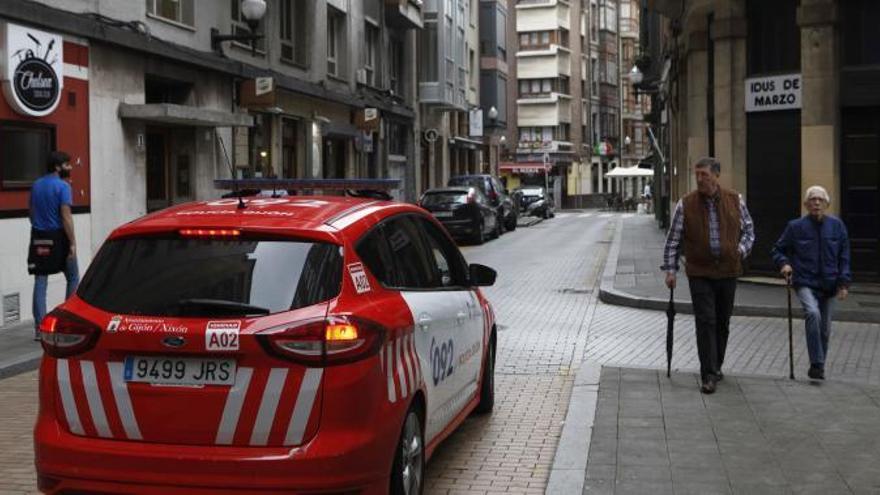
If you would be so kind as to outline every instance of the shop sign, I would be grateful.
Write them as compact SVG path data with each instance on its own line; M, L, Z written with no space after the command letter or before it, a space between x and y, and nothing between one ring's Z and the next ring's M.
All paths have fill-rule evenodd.
M379 129L381 120L379 110L376 108L364 108L358 110L355 114L355 126L359 129L366 131L374 131Z
M483 110L478 108L470 110L469 115L469 137L483 137Z
M750 78L745 80L745 112L773 111L795 109L801 109L801 74L789 74L780 76Z
M63 87L63 39L59 35L9 23L1 23L0 28L0 38L3 44L0 59L3 91L11 107L20 114L37 117L41 117L51 114L58 105Z
M277 105L277 93L273 78L269 77L259 77L252 79L247 79L242 81L239 86L239 105L243 108L247 108L262 109L272 107Z

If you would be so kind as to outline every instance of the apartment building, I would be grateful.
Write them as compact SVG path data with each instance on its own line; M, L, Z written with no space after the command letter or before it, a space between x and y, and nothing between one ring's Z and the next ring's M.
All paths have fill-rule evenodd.
M651 164L643 161L649 156L651 150L646 121L646 117L651 111L650 96L642 92L637 92L629 80L629 70L635 66L637 57L641 54L640 35L641 0L619 0L620 14L620 48L619 85L621 96L621 115L620 165L625 167L638 166L641 162L645 168ZM643 193L645 184L649 182L651 178L631 178L621 181L624 197L639 197Z
M506 133L509 119L508 98L510 83L509 58L516 50L509 52L508 29L510 18L506 0L481 0L479 5L480 67L480 106L483 117L484 145L483 154L483 170L498 176L502 154L507 145Z
M479 172L483 155L482 117L478 107L480 78L479 41L478 29L479 17L479 2L475 0L424 0L424 25L418 37L418 98L422 136L421 142L419 190L444 186L451 176Z

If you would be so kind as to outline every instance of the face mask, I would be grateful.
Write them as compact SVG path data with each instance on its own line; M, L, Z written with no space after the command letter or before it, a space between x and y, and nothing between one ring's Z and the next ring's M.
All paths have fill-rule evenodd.
M65 178L69 178L71 170L65 168L61 168L58 173L60 178L64 179Z

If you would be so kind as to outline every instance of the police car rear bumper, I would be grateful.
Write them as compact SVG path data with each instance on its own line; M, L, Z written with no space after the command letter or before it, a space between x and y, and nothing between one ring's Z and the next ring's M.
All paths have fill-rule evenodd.
M388 488L390 467L377 452L388 451L396 441L396 435L380 429L358 432L342 430L335 432L321 431L308 443L296 448L262 447L230 447L154 444L80 437L69 433L49 415L41 415L35 428L35 461L41 491L49 494L72 492L125 493L149 495L167 495L180 492L189 494L250 493L333 493L337 492L384 493Z

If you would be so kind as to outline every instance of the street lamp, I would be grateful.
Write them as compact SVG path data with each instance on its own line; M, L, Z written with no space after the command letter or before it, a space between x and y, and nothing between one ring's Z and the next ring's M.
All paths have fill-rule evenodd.
M490 118L493 122L497 119L498 115L498 112L495 106L491 106L488 112L489 119Z
M635 64L629 72L629 77L632 85L637 86L641 84L643 80L643 74Z
M248 26L251 34L234 34L222 35L217 28L211 28L211 47L216 53L221 51L220 43L227 41L250 41L252 48L252 54L256 54L256 41L265 37L257 33L260 22L266 13L267 7L265 0L242 0L240 4L240 12Z
M629 147L632 141L630 137L629 135L625 136L624 143L626 147Z

